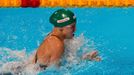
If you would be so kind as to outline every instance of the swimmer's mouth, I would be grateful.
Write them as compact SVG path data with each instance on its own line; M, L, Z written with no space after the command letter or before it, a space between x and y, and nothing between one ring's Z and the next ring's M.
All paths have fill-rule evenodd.
M73 38L75 34L73 32Z

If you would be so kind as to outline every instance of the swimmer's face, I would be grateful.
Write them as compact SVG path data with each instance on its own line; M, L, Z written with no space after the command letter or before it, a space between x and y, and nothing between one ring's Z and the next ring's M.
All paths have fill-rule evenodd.
M70 39L73 38L74 34L74 33L76 30L76 23L75 22L62 28L63 30L63 34L64 34L66 39Z

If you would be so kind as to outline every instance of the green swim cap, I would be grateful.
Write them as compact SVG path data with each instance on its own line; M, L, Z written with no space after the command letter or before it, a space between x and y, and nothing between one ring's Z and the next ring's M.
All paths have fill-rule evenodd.
M69 10L64 9L60 9L56 11L51 15L49 20L51 24L52 23L55 27L63 27L68 25L74 22L76 22L76 18L73 12Z

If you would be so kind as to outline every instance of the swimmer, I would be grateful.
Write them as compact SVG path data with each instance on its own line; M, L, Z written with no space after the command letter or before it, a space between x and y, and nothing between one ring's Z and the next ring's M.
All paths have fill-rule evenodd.
M54 65L59 66L60 62L60 60L62 56L64 53L64 40L67 39L72 39L74 37L74 33L76 30L76 17L72 11L65 9L60 9L56 11L50 16L49 22L50 20L50 23L54 25L54 27L51 33L48 34L48 35L39 47L36 53L33 61L35 64L38 63L40 67L41 68L45 69L47 67L54 64ZM97 51L93 51L93 52L85 54L82 58L84 59L88 59L93 60L100 61L100 58L96 55L98 55L98 52Z

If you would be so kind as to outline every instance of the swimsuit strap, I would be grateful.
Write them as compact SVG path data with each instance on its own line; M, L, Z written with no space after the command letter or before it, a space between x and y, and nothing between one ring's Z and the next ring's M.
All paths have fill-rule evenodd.
M58 39L62 41L62 40L59 36L52 34L49 36L54 36L58 38Z
M37 53L36 51L35 59L35 63L37 63Z

